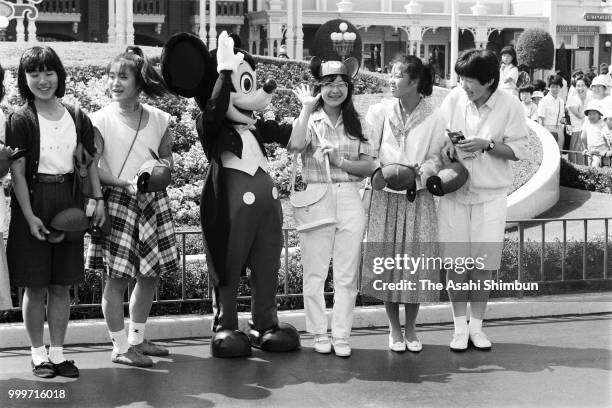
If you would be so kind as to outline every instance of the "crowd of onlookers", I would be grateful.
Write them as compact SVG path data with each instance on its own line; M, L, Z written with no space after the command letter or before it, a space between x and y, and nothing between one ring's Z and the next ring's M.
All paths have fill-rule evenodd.
M501 53L500 87L518 96L522 102L526 117L541 124L554 136L563 155L572 163L598 167L611 165L612 159L612 97L610 93L612 81L607 64L602 64L599 68L593 67L585 73L582 69L573 70L569 83L559 70L549 77L547 82L540 79L522 83L517 66L516 55L513 47L505 47Z

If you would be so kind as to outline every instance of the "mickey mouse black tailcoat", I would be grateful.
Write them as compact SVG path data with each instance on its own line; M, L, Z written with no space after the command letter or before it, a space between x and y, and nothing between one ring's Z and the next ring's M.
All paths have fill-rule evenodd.
M220 156L226 149L241 159L243 144L242 139L234 126L225 116L229 104L232 85L231 80L231 71L222 71L219 75L210 98L207 102L203 112L197 116L197 132L204 151L209 163L205 176L200 206L203 233L208 247L207 256L211 256L213 269L209 268L209 274L214 285L224 284L224 272L228 247L228 236L229 228L227 194L224 190L225 186L220 182L223 169ZM278 143L286 147L291 134L292 126L287 124L280 125L276 122L270 120L266 121L259 119L251 131L255 137L263 153L267 157L263 143Z

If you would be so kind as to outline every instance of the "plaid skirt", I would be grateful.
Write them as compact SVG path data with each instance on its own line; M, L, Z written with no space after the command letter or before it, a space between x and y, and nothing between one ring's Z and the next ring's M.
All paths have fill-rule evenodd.
M179 263L173 220L168 196L165 191L132 196L119 187L107 187L104 192L104 196L107 208L107 216L112 226L110 235L100 240L92 239L87 252L86 269L90 270L107 272L111 278L121 278L152 277L169 272L177 272Z

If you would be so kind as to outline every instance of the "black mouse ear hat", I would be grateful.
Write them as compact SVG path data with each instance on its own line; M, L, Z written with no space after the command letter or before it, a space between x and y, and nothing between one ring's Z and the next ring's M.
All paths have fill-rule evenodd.
M164 79L170 90L181 96L190 98L202 96L207 91L208 87L207 82L210 82L210 76L217 76L216 67L212 60L209 52L206 46L199 37L188 33L179 33L172 36L165 44L161 56L161 68Z
M343 61L337 61L333 60L324 62L319 58L315 56L310 61L310 69L314 77L318 80L325 76L332 75L345 75L352 79L354 79L359 69L359 63L357 59L353 57L349 57Z

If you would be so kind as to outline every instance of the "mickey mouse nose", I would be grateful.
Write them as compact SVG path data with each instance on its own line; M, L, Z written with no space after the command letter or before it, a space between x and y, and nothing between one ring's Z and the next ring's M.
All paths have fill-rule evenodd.
M277 85L276 81L274 79L270 78L269 77L263 86L263 90L267 93L270 94L276 89Z

